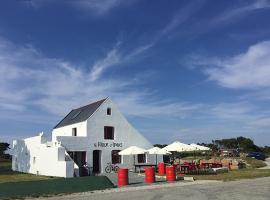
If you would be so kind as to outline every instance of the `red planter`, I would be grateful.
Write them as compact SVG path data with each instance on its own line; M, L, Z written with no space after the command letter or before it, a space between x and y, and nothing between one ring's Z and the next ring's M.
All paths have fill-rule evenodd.
M167 182L172 182L176 180L176 177L175 170L174 166L166 166L166 178Z
M128 171L128 169L124 168L119 168L118 171L118 185L119 187L124 186L129 184Z
M154 183L155 181L155 172L153 167L147 167L149 168L145 168L145 183Z
M165 175L165 164L162 162L163 163L159 163L158 166L158 174L161 175Z

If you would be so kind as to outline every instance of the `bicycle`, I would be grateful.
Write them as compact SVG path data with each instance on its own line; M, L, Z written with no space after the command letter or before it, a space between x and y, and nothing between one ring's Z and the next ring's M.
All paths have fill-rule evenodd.
M111 173L112 171L116 173L117 173L117 172L119 168L117 165L111 163L107 163L107 165L105 169L106 174L107 173Z

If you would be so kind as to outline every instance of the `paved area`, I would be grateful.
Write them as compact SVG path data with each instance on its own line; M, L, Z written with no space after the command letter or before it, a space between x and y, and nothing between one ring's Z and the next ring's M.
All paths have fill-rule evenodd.
M170 184L162 184L145 186L135 187L128 187L124 188L107 190L103 191L91 192L55 197L48 198L47 200L85 200L89 199L94 200L127 200L125 199L132 200L140 199L147 200L157 200L161 199L172 200L178 199L193 200L239 200L270 200L270 176L265 178L253 179L229 182L209 181L182 182L178 182Z
M138 186L145 185L144 180L145 177L144 176L137 173L135 173L129 172L129 180L130 186ZM100 174L106 176L107 176L116 187L118 185L117 180L118 182L117 173L108 173L106 174ZM159 182L165 182L165 179L163 178L157 178L156 176L156 181Z

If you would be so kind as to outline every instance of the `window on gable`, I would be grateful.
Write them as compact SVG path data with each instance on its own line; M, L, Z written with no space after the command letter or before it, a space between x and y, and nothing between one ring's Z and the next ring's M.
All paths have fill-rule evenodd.
M114 138L114 127L109 126L105 126L104 129L104 139L108 139L113 140Z
M111 156L112 164L117 164L121 163L121 155L119 155L120 150L112 150L111 152Z
M111 108L107 108L107 115L111 115Z
M72 136L77 136L77 128L72 128Z
M146 163L146 155L144 154L138 154L137 160L138 158L138 163Z

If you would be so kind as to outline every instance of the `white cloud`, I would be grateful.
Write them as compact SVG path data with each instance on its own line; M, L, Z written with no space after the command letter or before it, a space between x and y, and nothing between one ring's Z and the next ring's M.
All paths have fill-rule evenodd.
M137 47L129 53L120 55L119 50L115 47L103 58L99 60L90 68L86 69L82 66L75 66L71 63L61 59L49 58L43 55L32 47L19 47L2 38L0 40L0 73L1 77L0 94L0 110L13 110L14 112L10 113L13 117L15 111L19 113L27 113L34 109L40 109L48 114L62 116L67 113L70 109L110 95L125 113L132 116L150 117L157 115L161 115L183 116L196 109L196 106L185 103L163 102L154 98L152 93L146 89L142 89L144 85L141 80L126 78L128 79L113 79L103 78L105 70L117 63L120 64L134 59L147 49L148 46Z
M270 87L270 56L269 58L270 50L270 41L263 41L249 47L247 51L238 55L233 56L228 58L219 58L211 59L213 58L194 57L190 58L192 59L191 63L194 65L205 66L204 73L209 76L209 80L216 81L220 85L224 87L236 89L261 89Z
M269 9L270 7L270 2L267 0L257 0L249 2L251 1L244 2L244 5L234 7L224 11L224 12L214 18L209 23L210 26L213 26L222 24L230 22L235 22L237 18L238 19L242 19L241 18L246 16L252 12L253 11L264 9Z
M117 47L114 47L113 49L109 51L104 59L100 60L97 61L92 68L90 74L90 79L93 81L97 80L107 68L111 67L117 64L119 64L121 58L120 57L120 53L118 51Z
M72 3L81 9L86 10L84 11L89 11L97 15L97 16L101 16L105 15L114 9L121 6L125 6L130 4L134 2L136 0L128 0L130 1L122 0L78 0L71 2Z

